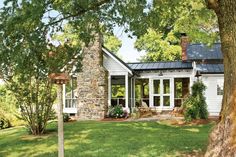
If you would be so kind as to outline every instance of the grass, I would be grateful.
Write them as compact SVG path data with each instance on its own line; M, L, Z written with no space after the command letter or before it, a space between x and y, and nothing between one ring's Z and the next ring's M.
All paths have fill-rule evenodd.
M73 122L65 124L65 156L68 157L132 157L137 157L176 156L181 156L182 153L188 153L195 150L200 151L205 151L208 139L208 134L213 125L209 124L197 126L172 126L155 122L105 122L85 121L83 122ZM45 157L49 156L53 157L57 157L57 139L56 124L54 123L49 125L48 133L42 136L36 136L28 135L26 129L22 127L6 129L0 131L0 157L11 156L22 156Z

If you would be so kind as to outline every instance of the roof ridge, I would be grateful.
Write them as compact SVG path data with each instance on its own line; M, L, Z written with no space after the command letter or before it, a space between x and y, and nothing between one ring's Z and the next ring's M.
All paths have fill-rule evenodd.
M190 43L187 45L208 45L205 43ZM214 42L216 43L212 43L212 45L215 44L221 44L221 42Z
M182 60L178 60L174 61L163 61L149 62L137 62L125 63L128 64L142 64L155 63L167 63L178 62L182 62Z

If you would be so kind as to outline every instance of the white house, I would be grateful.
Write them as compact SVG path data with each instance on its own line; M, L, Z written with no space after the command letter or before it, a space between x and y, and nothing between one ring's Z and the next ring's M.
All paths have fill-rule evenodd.
M210 116L218 116L221 108L221 102L222 100L224 75L223 62L221 51L221 44L217 43L209 47L203 44L189 44L187 36L183 36L181 40L182 54L182 60L178 61L156 62L151 62L145 63L141 62L137 63L125 63L103 46L102 49L102 65L107 71L107 89L107 97L105 98L109 106L113 106L121 103L126 111L131 112L135 106L139 106L144 103L148 105L152 110L156 110L158 112L166 110L170 111L182 105L183 101L190 92L192 83L198 79L195 76L197 71L201 73L201 79L207 87L205 94L208 109ZM64 112L69 113L72 115L76 115L79 110L77 101L81 98L77 95L75 90L68 98L64 93L64 99L65 103Z

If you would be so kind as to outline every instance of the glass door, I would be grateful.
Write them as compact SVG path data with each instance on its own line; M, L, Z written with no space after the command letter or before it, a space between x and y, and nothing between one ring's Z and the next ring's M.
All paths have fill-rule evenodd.
M161 87L160 84L161 86L161 80L153 80L153 88L154 86L153 91L153 102L154 100L153 105L156 106L161 106L161 89L160 91Z
M156 107L170 107L171 93L170 83L170 79L157 79L153 80L153 106Z
M168 107L170 106L170 79L163 79L163 92L162 96L163 102L163 106Z

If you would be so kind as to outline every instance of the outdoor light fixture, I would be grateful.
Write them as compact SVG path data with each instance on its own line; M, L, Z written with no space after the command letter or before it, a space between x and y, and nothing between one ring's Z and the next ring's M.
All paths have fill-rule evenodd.
M200 71L197 70L195 76L197 79L198 80L200 79L198 78L202 76L200 72Z
M163 74L161 70L160 73L159 72L158 76L163 76Z
M196 77L198 78L202 76L200 72L200 71L197 70L195 76Z

